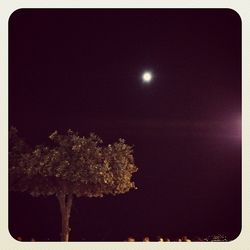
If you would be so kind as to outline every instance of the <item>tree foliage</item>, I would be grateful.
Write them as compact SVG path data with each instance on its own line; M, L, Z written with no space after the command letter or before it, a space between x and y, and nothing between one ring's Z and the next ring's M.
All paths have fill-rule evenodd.
M33 150L27 150L23 141L16 134L10 135L10 141L16 141L16 143L10 143L10 165L11 189L18 191L28 191L32 196L46 195L53 195L62 192L66 194L73 194L78 197L82 196L91 197L101 197L108 194L114 195L124 193L135 187L135 184L131 180L133 173L137 171L134 161L132 147L126 144L124 140L120 139L111 145L105 146L101 146L102 140L96 135L92 133L87 137L81 137L76 133L69 129L65 135L61 135L56 131L49 136L50 140L54 143L50 146L37 145Z
M12 128L10 131L10 153L9 151L10 163L9 169L10 177L10 189L14 191L28 192L33 196L42 196L56 195L59 201L62 217L62 230L64 235L63 240L69 233L68 224L73 196L80 197L102 197L109 194L114 195L125 193L136 186L131 177L137 170L133 156L133 148L129 145L125 144L125 140L121 139L111 145L104 146L102 140L92 132L88 137L81 137L78 133L68 130L66 134L60 134L56 131L49 136L51 142L49 146L37 145L33 149L28 147L22 139L18 137L17 130Z
M9 134L9 185L11 190L25 191L26 182L30 180L29 179L27 175L25 175L22 167L23 162L22 160L25 154L27 154L31 152L31 148L27 145L23 139L18 136L17 132L18 132L16 128L12 127L11 128Z

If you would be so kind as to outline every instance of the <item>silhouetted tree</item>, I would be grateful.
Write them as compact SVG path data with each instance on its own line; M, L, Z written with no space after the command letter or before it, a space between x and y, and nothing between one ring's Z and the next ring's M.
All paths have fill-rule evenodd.
M44 196L55 195L59 201L62 225L61 240L68 241L70 229L69 222L73 197L102 197L109 194L114 195L125 193L136 186L132 180L132 174L138 170L134 162L133 151L131 146L127 145L123 139L120 139L111 145L105 146L101 145L102 141L99 137L92 133L87 137L81 137L76 133L69 129L65 135L61 135L56 131L49 136L52 142L52 146L37 145L34 149L29 149L23 141L17 135L17 131L11 128L10 137L10 164L9 168L10 178L10 189L14 191L28 192L33 196Z

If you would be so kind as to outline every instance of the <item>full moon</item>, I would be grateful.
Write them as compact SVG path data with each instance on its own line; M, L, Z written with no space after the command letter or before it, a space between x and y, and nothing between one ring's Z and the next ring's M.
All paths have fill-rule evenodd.
M152 80L152 73L150 72L144 72L142 76L143 82L148 83Z

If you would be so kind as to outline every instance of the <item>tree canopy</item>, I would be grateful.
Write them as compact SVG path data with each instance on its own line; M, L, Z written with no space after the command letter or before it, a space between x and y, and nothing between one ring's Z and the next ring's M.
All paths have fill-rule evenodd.
M78 197L82 196L89 197L101 197L108 194L114 195L124 193L135 187L134 183L131 179L133 173L137 171L132 154L133 150L131 146L125 144L125 140L121 139L111 145L106 146L102 146L102 140L92 132L88 137L82 137L72 130L68 130L66 134L62 135L55 131L49 137L52 142L51 146L38 145L33 150L29 150L24 141L17 136L17 131L12 129L10 136L10 188L15 191L27 191L33 196L57 194L59 192L63 192L66 194L73 194Z
M88 137L81 136L76 132L68 130L66 134L60 134L56 131L49 136L50 141L49 146L42 145L38 145L33 148L29 147L17 134L17 129L11 128L9 136L9 168L10 190L15 191L27 192L33 196L44 196L55 195L59 201L62 218L62 240L68 241L69 237L69 220L73 197L102 197L109 194L114 195L125 193L131 189L136 188L135 184L132 180L132 176L137 170L134 160L132 146L125 144L125 139L120 139L115 143L104 146L102 140L92 132Z

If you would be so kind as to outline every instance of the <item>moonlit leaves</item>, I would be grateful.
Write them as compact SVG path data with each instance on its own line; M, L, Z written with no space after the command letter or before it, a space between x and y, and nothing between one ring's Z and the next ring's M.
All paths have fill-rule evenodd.
M60 134L56 131L48 137L53 142L49 148L42 145L37 146L28 153L24 152L21 156L13 157L10 175L12 179L18 176L18 180L11 189L26 191L35 196L44 195L52 195L62 191L67 194L73 194L77 196L94 197L102 197L107 194L114 195L124 193L135 187L132 177L133 173L138 170L134 163L132 147L126 144L124 140L120 139L114 143L103 147L102 141L99 137L92 133L87 137L82 137L70 130L65 134Z

